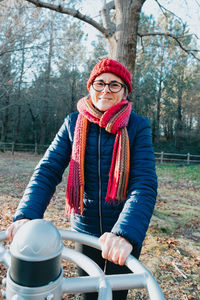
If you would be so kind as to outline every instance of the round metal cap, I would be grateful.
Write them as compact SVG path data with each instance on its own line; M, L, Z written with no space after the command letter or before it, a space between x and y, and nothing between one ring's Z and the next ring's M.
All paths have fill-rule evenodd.
M11 244L10 249L11 255L21 260L34 262L35 261L42 261L51 259L60 255L62 251L63 247L63 242L60 234L56 227L48 221L41 219L36 219L26 223L19 229L14 237L13 241Z

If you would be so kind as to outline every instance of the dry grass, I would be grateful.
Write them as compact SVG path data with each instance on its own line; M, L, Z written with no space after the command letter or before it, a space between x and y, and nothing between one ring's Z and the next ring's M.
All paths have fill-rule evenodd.
M200 299L200 246L199 242L200 238L200 209L199 205L200 195L200 167L190 167L190 171L187 167L182 167L164 166L158 166L159 184L159 189L158 198L154 214L145 241L140 260L151 272L160 285L165 295L166 299L181 300L193 299L194 300ZM1 208L0 213L0 231L4 230L12 221L12 217L26 185L32 173L33 169L40 157L28 154L20 153L16 153L14 157L9 153L2 153L0 156L0 201ZM59 186L45 214L45 218L50 220L59 228L67 229L69 226L64 215L64 199L66 183L66 174L63 181ZM146 291L140 290L131 290L127 299L148 299ZM76 267L68 262L64 262L64 268L66 276L76 276ZM0 268L0 281L6 273L6 269L1 263ZM68 295L63 299L78 299L78 296ZM67 244L71 247L74 245L71 242Z

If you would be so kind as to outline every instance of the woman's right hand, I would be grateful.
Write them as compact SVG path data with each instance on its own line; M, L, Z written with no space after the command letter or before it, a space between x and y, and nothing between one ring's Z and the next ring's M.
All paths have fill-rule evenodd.
M13 239L15 234L16 234L16 233L20 228L21 227L26 223L31 220L27 219L21 219L19 220L18 220L13 223L7 228L6 233L6 237L8 241L9 239L9 242L12 242Z

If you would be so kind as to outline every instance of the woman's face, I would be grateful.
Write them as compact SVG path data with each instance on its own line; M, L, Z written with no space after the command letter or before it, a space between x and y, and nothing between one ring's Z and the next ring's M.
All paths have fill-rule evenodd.
M119 92L115 93L111 92L107 84L104 89L100 92L95 90L91 84L90 90L90 94L93 105L99 110L101 111L105 111L107 110L114 105L120 102L125 96L125 88L123 87ZM101 74L95 78L95 81L101 81L105 83L115 82L116 81L120 83L124 84L120 77L116 76L115 74L109 73L103 73Z

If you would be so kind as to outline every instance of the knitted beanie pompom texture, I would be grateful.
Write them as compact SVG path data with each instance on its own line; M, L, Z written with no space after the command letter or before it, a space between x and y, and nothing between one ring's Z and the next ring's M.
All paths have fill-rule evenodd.
M122 79L127 86L129 94L132 90L131 79L131 75L130 73L124 65L115 60L107 58L104 58L106 59L102 59L99 63L96 64L91 72L90 76L88 80L87 85L88 91L90 88L91 84L95 79L98 76L103 73L112 73L116 75Z

